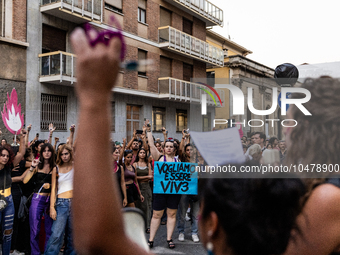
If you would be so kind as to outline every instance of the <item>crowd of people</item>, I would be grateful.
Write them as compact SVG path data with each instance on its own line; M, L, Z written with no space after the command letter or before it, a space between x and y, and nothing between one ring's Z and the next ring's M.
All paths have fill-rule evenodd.
M2 139L0 150L0 205L1 224L3 233L2 244L2 254L58 254L62 248L65 254L152 254L133 242L125 233L121 207L136 207L142 210L146 217L145 233L149 234L147 242L152 249L157 231L166 216L167 236L165 242L170 250L176 247L172 238L177 224L178 240L183 242L186 217L190 206L191 235L193 242L201 242L209 254L223 255L232 254L336 254L340 252L340 183L339 178L329 178L325 175L320 178L265 178L261 179L199 178L198 195L153 194L153 170L155 161L172 162L189 162L205 165L204 159L194 147L187 130L183 130L181 141L168 137L167 132L163 127L164 140L154 139L149 121L145 122L141 131L135 131L130 141L110 141L110 96L119 70L121 39L113 38L105 45L91 46L84 31L78 27L70 38L77 57L77 82L76 89L79 100L79 125L74 143L75 125L70 126L70 135L66 142L58 144L58 137L52 142L54 128L52 123L49 127L50 135L47 140L29 139L30 126L21 130L19 146L10 146ZM262 132L255 132L249 137L242 137L246 165L263 163L269 151L279 155L275 163L302 165L317 164L340 165L340 158L338 154L340 143L339 109L340 81L328 77L317 79L307 79L302 86L310 91L312 98L304 105L314 117L306 116L295 106L291 106L287 112L288 118L298 121L298 127L284 127L285 141L279 141L275 136L268 139ZM292 98L300 98L299 94L292 93ZM94 124L97 132L92 132Z
M2 231L3 229L2 254L59 254L59 251L65 249L65 254L75 254L72 238L71 207L73 184L73 140L75 129L75 125L70 126L70 136L65 143L58 143L60 138L54 137L54 146L52 140L55 127L50 123L49 128L49 136L47 140L41 140L38 133L31 142L29 138L31 126L21 130L20 141L11 145L7 143L6 139L1 140L0 152L1 160L0 165L4 186L1 185L2 194L7 202L7 205L0 209Z
M235 254L329 254L337 252L340 245L339 228L339 185L331 179L324 178L303 180L299 178L273 179L212 179L201 179L198 190L200 203L198 222L201 242L209 254L223 255ZM122 41L118 38L111 39L107 45L99 44L93 47L89 43L87 36L82 29L76 29L71 37L72 46L77 56L77 81L76 89L80 106L77 152L79 156L75 160L74 212L78 216L74 219L75 247L81 254L151 254L132 242L124 231L121 211L117 209L122 202L119 196L118 184L109 178L111 170L110 165L112 161L105 153L109 148L110 121L107 117L110 113L109 101L118 74ZM312 113L312 117L304 115L297 107L292 105L287 112L287 119L298 121L298 126L284 128L287 152L283 163L304 164L339 164L340 129L338 109L340 109L340 81L329 77L323 77L319 79L308 79L300 86L307 89L311 92L311 99L303 105ZM176 143L166 142L163 160L175 161L175 157L169 155ZM161 205L164 200L169 208L178 200L175 196L157 200ZM156 232L160 214L152 216L150 231ZM88 150L88 143L100 143L96 151ZM89 208L86 214L80 213L87 209L86 202L89 198L93 203L93 207ZM153 157L159 155L152 145L150 149ZM173 224L168 224L168 239L172 231ZM96 132L90 132L97 121ZM292 97L299 98L300 94L293 93ZM149 245L153 241L150 234ZM105 109L99 106L106 105Z

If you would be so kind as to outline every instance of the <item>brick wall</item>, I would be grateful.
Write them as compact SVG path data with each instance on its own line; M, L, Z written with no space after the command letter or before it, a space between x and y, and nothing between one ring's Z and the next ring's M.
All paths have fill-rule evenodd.
M177 29L182 31L183 27L183 20L182 16L181 16L174 12L172 12L172 24L171 26Z
M125 71L124 76L124 87L135 89L139 88L138 87L138 80L137 71ZM138 60L138 48L128 45L126 45L126 58L124 59L131 60Z
M172 62L172 77L174 78L183 80L183 62L181 61L179 61L175 59L173 59Z
M153 41L158 42L158 29L160 22L160 9L159 4L156 3L152 1L147 1L146 21L146 22L148 25L148 39Z
M138 30L137 24L138 22L138 1L136 0L125 0L121 2L123 3L124 22L124 30L131 33L136 34L137 34Z
M196 78L206 78L206 64L204 62L200 61L194 60L193 69L193 77Z
M15 39L21 41L26 42L27 38L26 37L26 27L27 29L26 22L26 0L13 0L13 10L12 29L13 33L12 34L13 39Z
M197 38L201 40L206 41L206 26L205 22L202 21L194 17L193 18L193 24L192 35Z
M0 79L0 101L1 109L3 112L3 106L4 104L7 100L7 92L10 96L13 88L15 88L18 96L18 105L20 102L21 106L21 113L25 114L26 98L26 89L25 91L26 83L24 82L15 82L17 81L6 80ZM8 143L12 143L13 134L8 131L3 122L1 118L0 125L0 126L2 133L2 138L6 139ZM33 136L32 134L31 138L31 140Z
M147 58L153 60L153 63L151 68L147 71L148 81L148 91L153 92L158 92L158 78L160 75L160 57L158 53L148 52L147 54Z

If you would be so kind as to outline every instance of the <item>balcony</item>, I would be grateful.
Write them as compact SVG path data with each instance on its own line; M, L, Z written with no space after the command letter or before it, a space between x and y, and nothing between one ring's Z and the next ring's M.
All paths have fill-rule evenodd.
M218 25L223 26L223 10L206 0L164 0L174 5L180 9L185 11L199 19L203 20L206 24L206 26L213 26Z
M75 72L75 55L70 53L59 51L55 51L57 52L52 52L39 55L39 82L43 82L48 83L60 85L72 86L75 81L76 83Z
M206 93L202 89L210 90L205 86L198 83L194 83L190 82L169 77L158 78L158 88L159 98L166 98L172 101L172 99L191 103L191 102L196 103L201 103L201 94ZM223 89L216 89L216 91L219 95L221 99L223 106L225 103L225 95ZM207 96L207 104L212 106L216 105L214 101L210 96ZM221 107L218 97L211 90L211 93L215 100L217 105L217 107Z
M103 15L102 11L103 7L103 0L40 0L40 12L48 14L66 20L70 21L74 23L79 24L90 21L102 22Z
M169 26L164 27L160 27L158 31L159 31L159 47L166 50L181 54L185 56L197 59L213 65L223 67L224 63L224 57L222 49L213 46L206 42L192 36L174 28Z

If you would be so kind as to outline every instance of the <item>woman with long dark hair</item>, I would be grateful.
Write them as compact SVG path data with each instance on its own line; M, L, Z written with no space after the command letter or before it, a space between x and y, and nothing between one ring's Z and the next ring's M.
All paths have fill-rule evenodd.
M152 178L152 173L151 164L150 164L148 159L146 150L144 148L140 148L137 154L136 160L134 164L133 165L136 170L138 183L141 190L141 194L143 195L144 199L144 201L138 200L135 202L136 207L142 210L146 217L146 233L150 233L150 227L151 209L152 193L151 188L149 184L149 182Z
M15 157L14 154L10 146L8 144L0 146L0 206L0 218L2 229L3 234L2 243L2 254L6 255L10 255L11 246L11 242L13 230L14 212L14 204L11 189L12 180L11 177L12 166L15 165L16 166L21 160L25 153L25 147L24 138L26 134L26 130L22 130L20 138L20 147L18 152ZM3 203L6 202L7 206Z
M65 239L65 245L64 254L72 255L76 253L73 247L73 234L72 221L71 204L73 196L73 177L74 173L73 160L73 150L68 144L64 144L59 147L56 163L57 166L52 170L52 184L50 204L50 217L54 220L51 231L51 235L46 246L45 255L58 255Z
M44 141L42 140L36 140L33 144L32 142L31 148L32 146L33 158L35 159L39 159L41 150L41 148L44 144Z
M115 146L113 148L112 160L113 158L113 171L116 175L117 182L121 185L119 185L120 189L121 197L123 207L124 207L128 204L126 190L126 186L125 182L124 173L122 169L122 166L118 164L119 159L120 155L120 148Z
M30 226L31 232L30 231L31 254L34 255L40 255L39 242L39 238L40 228L42 216L44 216L45 222L44 221L45 227L46 236L45 247L47 243L51 234L51 229L53 221L49 214L50 203L51 183L52 171L55 167L55 155L54 150L52 145L48 143L41 146L41 151L39 159L33 160L32 165L24 178L24 183L26 183L33 177L35 182L34 191L31 204L29 211Z
M135 207L135 201L136 201L140 198L141 201L144 202L144 198L140 190L138 183L137 176L137 172L135 168L131 164L132 159L133 155L133 151L131 150L125 150L124 153L124 161L123 165L125 181L127 197L127 207Z

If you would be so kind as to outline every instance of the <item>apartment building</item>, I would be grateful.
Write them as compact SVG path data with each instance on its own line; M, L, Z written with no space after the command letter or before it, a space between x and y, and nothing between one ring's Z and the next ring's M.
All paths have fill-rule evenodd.
M76 57L72 52L69 41L70 34L75 27L89 21L97 29L109 29L116 26L112 19L118 21L123 32L127 49L126 60L152 60L152 64L135 71L122 70L119 75L112 99L112 136L114 140L121 140L125 137L130 138L134 129L141 129L145 118L152 120L152 127L155 137L161 137L160 129L164 126L173 137L180 138L182 130L188 128L196 131L211 130L209 125L214 117L216 106L211 98L207 102L209 115L201 116L201 97L204 85L191 82L191 78L206 78L206 65L224 66L222 49L206 42L206 26L223 25L223 10L206 0L62 0L30 0L27 4L27 40L30 44L27 53L26 121L34 123L33 132L48 132L48 123L53 122L57 129L55 135L65 140L68 135L68 127L77 121L77 102L74 90L76 79ZM221 92L223 102L223 92Z
M9 0L0 0L0 77L0 100L1 110L4 111L3 106L7 99L7 92L9 95L14 87L16 89L18 97L18 101L21 105L21 111L25 113L26 101L26 94L25 90L26 82L26 51L28 46L26 34L26 0L19 0L15 1ZM0 121L0 127L5 138L11 143L13 135L6 129L2 121Z
M248 95L248 88L252 88L253 92L253 105L255 109L262 110L267 110L271 108L273 100L272 88L277 88L279 94L281 87L274 81L274 70L262 64L247 58L251 51L236 43L210 30L207 33L207 42L224 51L224 67L208 66L207 71L207 77L214 79L216 83L225 84L232 84L238 87L243 93L245 97L244 108L244 115L233 115L233 98L228 89L223 89L227 103L221 107L216 109L216 119L224 119L228 120L233 119L234 122L239 122L244 134L250 136L251 133L259 131L265 133L267 137L275 136L282 137L282 128L281 124L278 120L282 120L279 106L273 114L262 116L255 115L249 110L247 101ZM216 121L215 130L226 128L230 126L222 121ZM277 121L269 121L274 119ZM251 121L249 126L249 121Z

